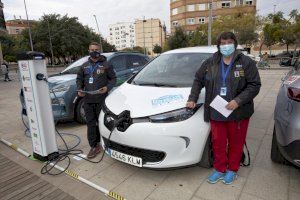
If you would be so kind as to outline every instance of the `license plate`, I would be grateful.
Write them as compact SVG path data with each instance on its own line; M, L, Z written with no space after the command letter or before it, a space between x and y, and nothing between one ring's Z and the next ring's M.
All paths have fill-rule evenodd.
M122 162L139 167L142 167L142 158L137 157L125 154L108 148L106 153L108 154L113 158Z

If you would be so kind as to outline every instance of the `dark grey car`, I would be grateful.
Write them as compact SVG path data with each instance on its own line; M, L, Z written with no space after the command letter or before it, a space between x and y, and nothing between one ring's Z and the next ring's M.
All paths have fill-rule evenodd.
M53 75L48 78L53 114L55 121L64 121L75 120L81 123L85 123L85 115L83 109L83 100L77 96L76 88L76 82L77 72L81 66L88 62L89 55L76 61L70 65L64 70L58 74ZM139 53L114 52L112 53L104 53L103 55L107 57L108 63L112 65L116 73L117 77L117 86L121 84L129 78L136 72L137 72L150 60L149 57ZM23 110L22 111L23 115L26 115L26 109L21 92L20 98L22 103Z
M295 63L293 68L286 76L283 80L280 90L278 94L274 115L275 124L273 134L272 146L271 153L271 158L274 162L281 163L291 163L299 167L300 167L300 60L298 59Z

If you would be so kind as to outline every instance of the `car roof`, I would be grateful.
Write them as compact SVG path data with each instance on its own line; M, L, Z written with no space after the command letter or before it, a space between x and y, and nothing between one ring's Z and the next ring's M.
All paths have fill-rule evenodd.
M213 46L202 46L190 47L177 49L168 51L162 54L166 54L181 53L214 53L218 51L218 49L216 45L211 45ZM237 49L242 50L243 48L243 47L239 45L238 44Z
M166 54L181 53L214 53L218 51L217 46L199 46L195 47L192 47L176 49L174 50L168 51L162 54Z

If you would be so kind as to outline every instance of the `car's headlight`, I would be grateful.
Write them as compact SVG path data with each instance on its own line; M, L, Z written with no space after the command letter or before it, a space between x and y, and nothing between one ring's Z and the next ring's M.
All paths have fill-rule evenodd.
M70 86L71 85L64 85L62 86L61 86L51 89L50 92L55 92L55 93L59 92L63 92L69 90Z
M65 103L64 98L52 98L51 101L52 104L57 105L65 105Z
M151 116L149 117L150 121L150 122L155 123L165 123L178 122L186 120L195 114L197 110L201 107L202 104L198 104L195 109L190 109L184 108L176 110L169 112L156 115Z

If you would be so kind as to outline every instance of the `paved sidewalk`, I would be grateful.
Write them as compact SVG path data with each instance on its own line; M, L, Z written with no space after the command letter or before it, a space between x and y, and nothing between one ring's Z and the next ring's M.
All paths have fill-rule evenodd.
M172 199L181 200L231 200L235 199L244 200L300 200L300 170L290 166L274 164L270 159L271 143L274 123L273 120L273 114L277 93L281 83L281 78L288 70L260 70L263 85L260 93L255 100L255 113L251 119L247 137L247 141L250 152L252 162L250 167L242 167L239 172L239 179L232 185L228 186L221 183L211 185L206 182L206 178L211 170L198 167L193 167L185 169L168 171L156 171L137 168L114 160L105 156L103 163L98 164L93 164L83 161L72 160L71 169L83 177L109 190L113 190L126 198L130 200L168 200ZM0 137L18 145L27 151L32 153L30 139L24 136L24 129L20 117L20 106L18 98L19 88L19 83L15 82L4 83L0 81L0 88L1 92L0 101ZM59 130L76 134L81 137L82 141L79 147L87 152L89 148L86 138L86 127L73 122L71 123L63 123L58 126ZM70 188L79 183L70 178L70 185L60 184L59 186L63 191L68 192L78 199L90 199L85 195L87 190L92 191L94 190L86 186L78 191ZM42 176L47 180L55 182L62 177ZM70 145L75 143L74 138L66 138ZM40 170L39 165L36 165L32 170Z

